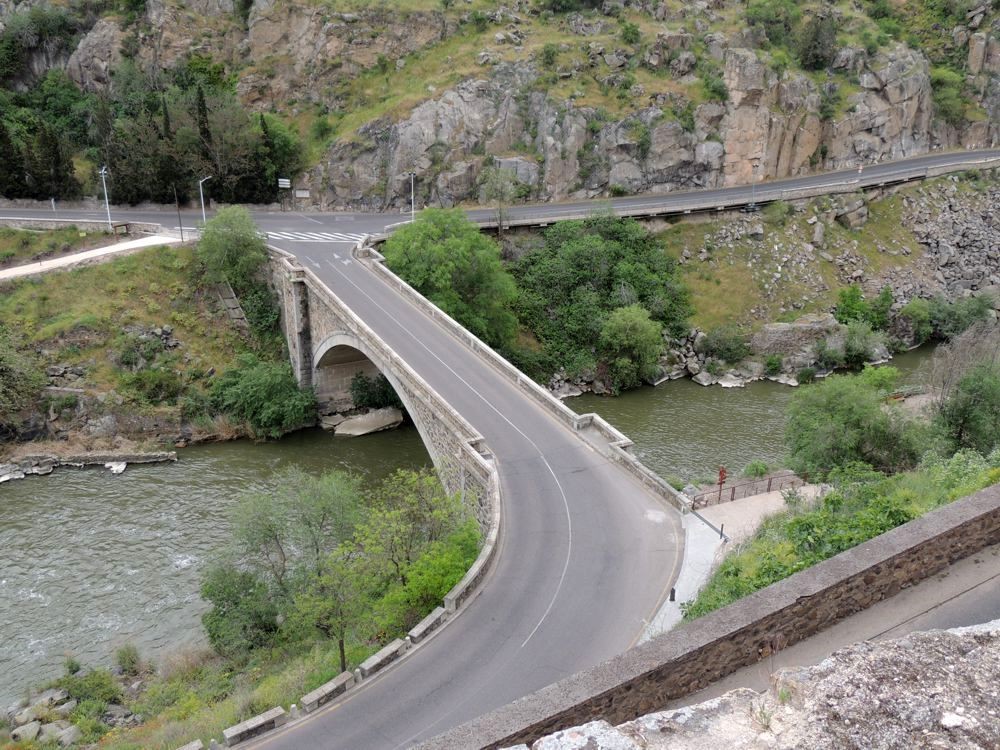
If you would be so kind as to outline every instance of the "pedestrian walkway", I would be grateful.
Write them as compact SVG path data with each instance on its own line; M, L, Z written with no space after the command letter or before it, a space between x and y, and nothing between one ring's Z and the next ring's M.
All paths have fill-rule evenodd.
M102 261L121 254L149 247L176 243L180 242L179 238L163 235L154 235L131 240L60 257L8 268L0 271L0 282L39 274L54 270L66 268L94 261Z
M355 244L364 239L368 235L355 233L321 232L303 232L299 231L277 232L272 231L267 233L267 237L296 242L310 242L314 243L327 242L325 243L335 242Z
M674 588L675 600L665 602L647 626L639 642L644 642L672 628L682 620L681 604L694 599L717 565L735 546L753 536L765 518L786 508L783 491L777 490L711 506L685 515L682 520L685 533L684 560ZM822 488L818 485L804 485L796 490L805 498L814 499Z

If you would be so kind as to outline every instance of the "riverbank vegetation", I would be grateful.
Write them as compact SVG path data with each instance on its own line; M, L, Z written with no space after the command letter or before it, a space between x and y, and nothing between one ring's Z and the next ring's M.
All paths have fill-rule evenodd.
M949 344L943 344L936 353L927 384L936 396L929 414L915 416L887 398L894 390L897 373L891 367L865 369L860 375L835 375L813 385L800 387L790 404L786 435L790 467L816 481L825 481L831 489L816 502L805 501L795 492L788 494L786 510L766 519L754 537L727 557L695 599L682 606L688 620L718 608L876 536L925 513L1000 480L1000 326L992 321L976 324Z
M14 229L5 227L0 228L0 268L9 267L31 262L37 262L102 245L108 242L108 233L101 231L81 231L73 226L61 229L42 231Z
M358 664L392 639L405 635L460 580L479 552L479 527L457 495L447 495L432 472L399 471L377 486L365 487L361 477L337 471L314 477L292 468L279 476L273 488L246 492L232 512L233 540L203 573L202 595L212 605L202 618L213 651L187 652L170 657L156 671L131 650L118 653L119 672L134 671L145 685L139 692L123 689L106 669L80 670L78 664L68 664L68 675L56 682L80 702L70 718L85 732L85 740L113 750L171 750L194 739L220 739L223 729L279 704L288 707L309 691ZM113 702L144 718L141 727L112 729L102 720Z
M385 254L388 265L428 298L507 356L533 377L545 380L555 371L606 379L614 390L634 387L653 376L664 344L663 335L685 334L691 309L687 290L678 278L674 261L665 254L653 236L635 220L606 216L558 223L544 232L539 244L528 248L515 260L503 266L498 244L481 233L461 212L431 209L422 213L417 220L394 233L386 243Z
M312 421L316 409L311 394L299 390L284 356L277 303L263 276L267 255L246 210L226 209L206 226L205 241L197 246L158 247L87 267L36 276L3 284L0 296L0 391L0 434L5 440L71 436L86 444L117 436L169 440L200 435L273 437ZM214 284L229 279L243 303L251 331L243 332L227 318ZM62 389L43 395L45 384Z

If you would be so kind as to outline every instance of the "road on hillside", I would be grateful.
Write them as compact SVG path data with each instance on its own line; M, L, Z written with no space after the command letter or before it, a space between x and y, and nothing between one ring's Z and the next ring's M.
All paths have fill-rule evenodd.
M1000 149L937 152L913 158L868 165L861 171L850 169L758 183L754 188L746 185L736 187L674 192L624 198L514 206L507 208L505 221L543 223L611 208L620 214L656 212L660 214L681 213L687 210L712 210L719 206L731 206L749 203L752 196L759 203L781 199L791 192L804 189L837 191L878 185L916 175L920 170L940 168L975 168L987 160L1000 159ZM255 210L254 216L262 231L280 234L276 239L298 242L321 242L352 243L362 236L383 232L386 226L409 219L409 213L323 212L278 212ZM57 205L57 210L0 208L0 218L16 217L103 221L107 214L101 209L63 209ZM114 206L111 211L113 221L142 221L161 224L171 230L178 226L176 210L172 207L148 208L127 208ZM488 209L478 209L467 212L474 221L487 222L495 220L495 212ZM200 210L182 211L182 224L189 229L200 222Z

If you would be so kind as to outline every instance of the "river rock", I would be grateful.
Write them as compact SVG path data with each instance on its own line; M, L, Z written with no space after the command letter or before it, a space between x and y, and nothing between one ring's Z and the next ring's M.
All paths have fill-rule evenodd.
M745 381L741 378L732 373L726 373L715 382L723 388L730 388L745 387Z
M41 723L38 721L31 721L11 731L11 738L16 742L25 742L33 740L37 737L41 728Z
M40 743L44 744L50 742L58 741L59 736L73 724L65 720L60 720L55 722L42 725L37 738Z
M343 415L338 413L336 414L326 415L321 417L320 421L321 427L325 430L334 430L339 425L343 423L347 418Z
M62 731L56 738L61 747L70 747L79 741L82 737L82 731L75 725L71 725Z
M557 389L553 391L553 395L557 398L561 400L582 395L583 391L575 385L564 381Z
M104 464L104 467L110 470L111 474L116 475L122 474L125 470L127 466L127 462L109 462Z
M66 718L74 711L78 704L77 699L73 699L54 707L53 712L62 718Z
M706 370L702 370L692 377L693 382L705 386L711 385L717 382L717 378Z
M811 353L818 342L841 334L843 327L830 313L803 316L791 323L768 323L751 339L751 348L756 355L793 355L803 351Z
M403 414L399 409L392 407L386 407L381 409L372 410L367 413L346 419L334 428L335 435L352 436L359 436L398 427L403 422Z

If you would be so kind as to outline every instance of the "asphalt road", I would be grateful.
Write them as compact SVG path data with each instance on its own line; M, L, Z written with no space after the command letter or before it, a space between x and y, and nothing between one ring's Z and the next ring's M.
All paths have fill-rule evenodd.
M682 540L678 514L659 502L631 478L529 400L497 372L343 250L325 243L271 242L296 254L304 266L311 269L484 437L498 462L504 503L502 552L492 574L463 613L394 667L319 714L259 742L269 748L403 748L629 648L656 609L679 566Z
M790 191L805 189L839 190L847 186L857 188L890 182L923 169L944 167L973 168L986 159L1000 159L1000 149L937 152L913 158L868 165L859 173L857 168L758 183L753 189L747 185L725 188L674 192L625 198L513 206L506 209L507 221L535 221L542 223L610 208L620 214L655 212L666 213L705 209L750 202L752 196L757 203L785 198ZM409 219L409 213L307 212L276 212L258 210L253 214L262 231L298 235L297 242L354 242L351 237L382 232L386 226ZM162 224L168 228L178 227L177 214L173 207L151 208L128 208L115 206L111 211L113 221L143 221ZM15 217L104 220L104 210L63 209L57 205L57 209L0 209L0 217ZM182 211L183 226L191 228L201 221L200 209ZM495 220L495 210L477 209L467 212L473 220L486 222Z

